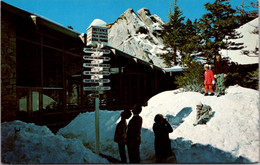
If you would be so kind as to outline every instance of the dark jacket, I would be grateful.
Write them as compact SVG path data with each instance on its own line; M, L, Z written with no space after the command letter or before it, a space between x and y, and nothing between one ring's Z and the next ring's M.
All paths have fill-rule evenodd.
M114 139L115 142L120 143L124 143L125 145L126 141L127 133L126 134L127 124L125 119L121 119L121 120L117 125L115 132Z
M127 140L127 145L132 146L136 146L141 144L141 133L142 121L142 117L141 117L138 115L134 115L131 120L130 119L128 126L127 135L126 142Z
M173 132L173 130L170 124L166 121L163 123L154 123L153 128L154 133L155 137L154 146L155 144L155 151L156 157L160 159L169 157L173 155L171 148L171 142L169 138L169 133Z
M215 61L214 65L214 69L213 70L214 74L218 74L222 73L227 74L228 72L228 66L226 62L222 60L218 61L220 62L216 61Z

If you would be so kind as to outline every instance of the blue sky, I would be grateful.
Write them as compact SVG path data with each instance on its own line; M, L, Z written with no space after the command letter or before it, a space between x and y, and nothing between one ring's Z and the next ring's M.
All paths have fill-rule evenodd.
M170 8L169 4L173 2L173 0L1 0L14 6L39 15L43 16L64 26L72 26L75 31L82 33L86 33L86 29L91 23L94 19L99 18L107 23L111 23L115 21L121 14L129 8L133 8L135 12L142 8L147 8L150 10L151 14L155 14L162 18L163 22L168 20L169 7ZM212 3L216 0L178 0L177 4L181 9L184 17L191 19L192 21L199 18L206 13L204 6L204 4L208 2ZM241 5L242 1L248 3L251 1L257 1L255 0L229 0L233 8L239 5Z

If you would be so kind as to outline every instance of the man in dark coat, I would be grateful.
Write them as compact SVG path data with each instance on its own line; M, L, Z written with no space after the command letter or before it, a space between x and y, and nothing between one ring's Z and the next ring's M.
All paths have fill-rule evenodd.
M215 77L217 81L216 82L216 91L218 94L218 96L226 94L225 93L225 79L228 72L228 66L226 62L221 59L221 55L219 54L216 55L216 60L214 64L214 68L213 73L214 71L214 77Z
M132 111L134 115L130 121L129 121L127 133L127 140L126 138L128 151L129 159L130 163L140 163L140 149L139 149L141 142L141 135L142 119L143 118L138 115L140 114L142 109L141 106L137 105L132 109Z
M131 116L132 115L130 110L126 110L121 113L121 119L119 123L118 123L115 131L114 140L117 144L118 142L119 154L120 152L121 162L123 163L127 163L125 151L125 146L126 142L127 132L126 134L127 126L126 119L129 119Z
M175 164L176 162L176 158L174 153L172 151L171 146L171 142L169 138L169 133L173 132L173 130L167 119L164 119L163 115L159 114L157 114L154 119L155 122L153 126L153 129L155 137L154 146L155 144L155 153L157 161L157 163L163 163L168 158L172 156L174 156L175 158Z

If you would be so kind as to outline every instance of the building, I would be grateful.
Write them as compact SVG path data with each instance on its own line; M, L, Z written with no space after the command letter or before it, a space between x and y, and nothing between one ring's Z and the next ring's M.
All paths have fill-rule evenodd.
M54 130L66 125L76 116L81 112L94 111L93 98L90 91L83 91L83 87L90 85L82 82L89 77L82 74L84 70L83 65L83 48L86 47L86 34L81 34L47 19L42 17L20 9L3 2L1 2L2 16L1 27L1 103L2 121L21 120L28 122L33 122L39 125L46 125ZM104 92L101 96L101 109L112 110L120 110L126 108L130 108L135 104L144 104L149 98L162 91L173 88L171 81L173 79L164 70L154 65L107 45L103 48L110 50L110 54L105 55L111 58L109 62L111 75L107 77L110 81L109 85L112 89Z

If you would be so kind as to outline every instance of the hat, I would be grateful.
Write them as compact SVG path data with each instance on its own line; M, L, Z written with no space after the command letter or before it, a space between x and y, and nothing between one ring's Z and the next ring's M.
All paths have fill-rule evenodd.
M209 68L209 66L210 65L206 64L204 66L205 69L206 67Z
M198 106L202 106L202 102L200 101L199 101L195 104Z

